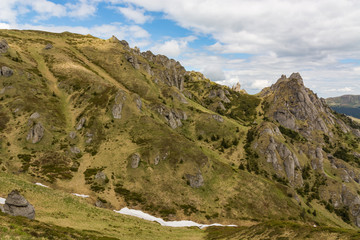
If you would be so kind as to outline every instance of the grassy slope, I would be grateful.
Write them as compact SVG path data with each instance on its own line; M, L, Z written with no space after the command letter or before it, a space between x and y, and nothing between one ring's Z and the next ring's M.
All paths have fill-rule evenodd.
M154 239L201 239L204 234L203 231L196 228L174 228L162 227L158 224L135 218L121 215L109 210L98 208L89 204L87 199L83 199L60 191L37 186L20 177L15 176L11 174L0 173L0 196L5 197L7 193L14 189L21 189L21 192L36 209L36 222L25 220L27 219L8 217L1 213L0 229L1 237L11 236L12 237L19 236L24 239L34 237L42 237L49 238L53 236L57 239L63 239L63 233L69 235L73 232L74 238L80 239L88 237L90 239L105 237L110 237L118 239Z
M15 88L7 91L2 102L2 110L10 119L6 131L2 132L2 164L8 172L20 170L23 164L16 154L32 154L31 164L48 151L70 156L72 162L80 162L78 172L72 172L72 179L59 179L52 183L44 183L63 191L90 194L92 204L99 197L107 200L111 207L118 209L126 205L143 209L156 215L171 219L189 219L201 222L215 222L239 224L267 219L290 219L300 222L304 221L300 216L302 209L307 210L306 200L301 198L302 207L291 197L290 188L281 184L271 181L267 177L255 175L238 169L239 163L245 163L244 147L247 132L253 120L261 122L260 118L254 119L252 114L259 101L256 97L237 94L229 97L233 104L228 104L228 111L222 112L217 107L218 98L209 101L207 96L211 90L227 89L213 83L206 87L208 80L194 77L184 85L195 97L187 100L189 104L182 104L170 95L177 89L157 82L142 71L136 71L124 57L126 50L119 44L86 36L71 34L56 34L28 31L2 31L1 35L9 41L11 48L10 55L0 58L2 63L15 69L15 75L7 79L2 79L2 87L11 85ZM184 127L173 130L168 127L163 116L158 115L153 106L165 103L168 108L176 108L186 112L190 119L183 121ZM38 145L27 143L25 139L28 129L26 125L29 115L37 110L41 115L41 120L46 129L45 137ZM103 191L97 192L91 191L90 185L85 184L84 171L95 168L103 168L110 181L105 186ZM68 227L77 222L79 229L105 227L101 221L97 224L80 220L89 218L85 213L76 216L68 210L67 215L75 220L68 222L60 217L55 220L50 215L39 220ZM333 214L329 214L322 206L317 206L318 213L316 217L306 213L306 221L311 222L315 221L332 226L350 227ZM111 108L116 94L119 89L123 90L127 96L122 119L112 119ZM183 176L188 173L195 174L199 168L205 178L205 186L198 189L189 188ZM77 138L73 140L67 136L81 116L88 118L83 130L77 132ZM138 151L143 157L138 169L129 168L129 155ZM31 166L27 172L34 177L31 181L45 181L50 179L37 170L37 166ZM70 146L77 146L83 151L81 156L68 155ZM169 153L167 159L154 166L155 155ZM134 100L139 95L144 105L141 111L136 108ZM219 123L212 118L212 114L223 114L224 123ZM95 135L92 144L86 144L87 132ZM222 142L233 142L236 138L239 143L224 148ZM36 94L23 93L22 89L36 89ZM42 49L50 41L55 47L49 50ZM123 187L122 194L116 194L114 190L119 186ZM21 109L17 114L11 113L17 106ZM22 72L32 73L30 80ZM162 67L150 62L152 67L162 69ZM21 62L14 61L14 56L20 57ZM92 211L101 211L100 216L106 211L93 209ZM207 158L207 164L203 166L203 160ZM4 196L10 188L1 192Z

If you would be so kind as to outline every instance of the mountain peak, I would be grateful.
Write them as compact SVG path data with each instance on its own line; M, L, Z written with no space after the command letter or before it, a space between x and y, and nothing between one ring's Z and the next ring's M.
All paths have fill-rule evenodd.
M292 73L289 78L290 81L296 81L302 85L304 85L303 82L303 80L300 74L298 72L296 73Z

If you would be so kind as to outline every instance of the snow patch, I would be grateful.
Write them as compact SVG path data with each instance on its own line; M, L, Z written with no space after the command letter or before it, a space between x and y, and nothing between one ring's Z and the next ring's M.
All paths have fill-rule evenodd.
M71 194L73 195L84 198L88 198L90 196L88 195L81 194L73 193Z
M34 184L42 187L49 188L49 187L41 183L37 183L39 182L36 183Z
M201 224L191 221L184 220L180 221L166 221L160 218L158 218L143 212L139 210L131 209L125 207L118 211L114 210L117 213L128 215L144 219L145 220L157 222L161 225L163 226L174 227L194 227L192 226L198 227L201 229L212 226L235 227L237 227L237 225L224 225L217 223L212 224L208 225L206 224Z
M1 197L0 198L0 204L5 204L6 199Z

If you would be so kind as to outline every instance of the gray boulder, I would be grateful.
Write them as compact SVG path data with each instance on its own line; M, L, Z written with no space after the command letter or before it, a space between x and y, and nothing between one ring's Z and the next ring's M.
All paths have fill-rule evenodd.
M140 66L136 56L128 55L130 56L126 56L127 61L136 69L140 69Z
M213 114L212 117L214 119L217 121L222 123L223 121L224 123L224 119L219 115Z
M9 77L13 75L13 70L8 67L4 66L1 68L0 75L1 75L5 77Z
M189 183L189 185L193 188L198 188L204 185L204 182L203 177L200 171L195 175L187 174L185 176Z
M212 90L211 90L208 96L210 98L220 97L218 98L222 99L220 100L226 103L230 103L231 101L227 98L225 93L224 90L220 89L214 90L216 89Z
M45 129L43 127L41 123L39 122L32 126L31 129L30 129L26 139L28 140L26 141L31 141L33 143L37 143L43 138Z
M83 127L86 121L86 118L84 117L82 117L79 121L76 127L76 130L81 130Z
M124 101L125 103L126 97L125 92L120 90L117 94L115 98L115 102L112 109L112 114L115 119L121 119L122 115L121 115L123 107Z
M186 120L187 118L187 114L184 112L180 110L172 109L168 109L164 106L158 106L156 110L157 110L160 115L164 116L165 119L168 123L171 128L174 129L183 125L181 121L182 120Z
M78 147L74 146L72 146L71 148L70 146L70 151L75 154L79 154L81 151Z
M138 109L141 110L142 108L142 103L141 98L137 95L135 98L135 102Z
M75 139L76 137L76 132L72 131L69 133L69 137L72 139Z
M0 40L0 53L4 53L7 52L7 51L9 47L7 42L5 41L7 40Z
M95 175L95 182L96 182L101 185L103 185L107 183L108 182L108 178L104 172L100 171Z
M13 190L8 196L5 202L5 204L3 208L5 213L6 213L13 216L22 216L26 217L30 219L34 219L35 217L35 210L33 206L16 190Z
M134 168L138 168L139 165L141 160L140 154L136 153L134 153L131 157L131 167Z
M53 47L53 45L49 43L49 44L46 45L44 49L47 50L54 48Z
M40 114L38 112L34 112L30 117L30 119L36 119L40 117Z

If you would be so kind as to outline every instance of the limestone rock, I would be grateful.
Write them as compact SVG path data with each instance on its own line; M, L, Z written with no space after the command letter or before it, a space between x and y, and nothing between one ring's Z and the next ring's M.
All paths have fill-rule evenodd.
M154 164L157 165L158 165L160 161L160 157L158 154L154 159Z
M219 115L213 114L212 117L214 119L217 121L222 123L223 121L224 123L224 119Z
M54 48L53 47L53 45L49 43L49 44L46 45L44 49L47 50Z
M186 113L180 110L172 109L168 110L165 106L161 105L156 108L156 109L160 115L164 116L170 127L174 129L182 126L182 124L181 120L186 120L187 118L187 117Z
M72 146L71 148L70 146L70 151L75 154L79 154L81 151L78 147L74 146Z
M220 89L216 89L218 90L211 90L208 97L211 98L219 97L222 101L226 103L230 103L230 100L227 98L225 93L224 90Z
M140 69L140 66L136 56L132 55L129 55L125 56L128 62L131 63L132 66L136 69Z
M43 138L45 129L43 127L41 123L39 122L32 126L31 129L30 129L26 139L28 140L26 141L31 141L33 143L37 143Z
M100 171L95 175L95 182L96 182L101 185L103 185L107 183L108 182L108 178L104 172Z
M97 200L95 203L95 206L99 208L105 208L106 207L103 201L102 201L98 199Z
M125 49L129 50L130 48L130 47L127 41L125 40L121 40L120 42L124 47Z
M69 134L69 136L71 139L75 139L76 137L77 136L75 131L71 131Z
M9 77L13 75L13 70L8 67L4 66L1 68L0 75L1 75L5 77Z
M30 117L30 119L38 119L40 116L41 115L37 112L34 112Z
M322 149L321 147L317 147L315 150L310 148L309 151L309 157L311 160L312 169L317 170L317 169L323 171L323 156Z
M169 86L174 86L178 88L181 92L183 90L183 86L186 72L185 68L177 61L173 60L175 59L170 59L163 55L156 55L156 56L150 51L148 51L140 54L143 57L150 62L153 62L163 67L165 69L164 70L153 72L151 72L151 75L156 79L161 81Z
M135 102L138 109L141 110L142 108L142 103L141 98L137 95L135 98Z
M0 40L0 53L4 53L8 51L7 50L9 49L9 46L7 42L5 41L7 40Z
M204 185L204 182L203 177L200 171L195 175L187 174L185 176L189 183L189 185L193 188L198 188Z
M123 105L126 99L126 96L124 91L120 90L117 94L115 98L115 102L112 109L112 114L115 119L121 119L121 115L123 107Z
M238 92L242 91L241 90L241 85L238 81L238 83L232 87L232 90Z
M131 159L131 167L134 168L138 168L139 165L141 160L140 154L136 153L135 153L131 156L130 161Z
M76 126L76 130L81 130L83 127L86 121L86 118L84 117L82 117L79 121Z
M342 185L341 193L340 196L340 200L342 203L342 205L346 206L349 208L349 212L354 218L356 226L360 227L360 198L358 194L352 193L350 190L349 191L345 185Z
M322 131L327 135L331 136L333 133L329 130L328 125L334 125L334 118L326 104L311 91L304 86L303 81L299 73L294 73L288 78L283 75L275 84L261 92L260 95L271 104L268 112L271 117L282 125L293 130L298 131L308 138L311 138L311 133L316 130Z
M35 217L35 210L33 206L16 190L13 190L8 196L5 202L4 208L4 212L13 216L22 216L26 217L30 219L34 219Z

